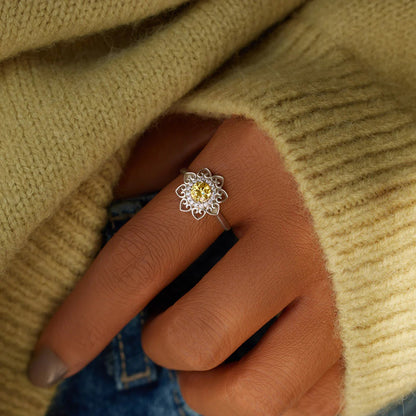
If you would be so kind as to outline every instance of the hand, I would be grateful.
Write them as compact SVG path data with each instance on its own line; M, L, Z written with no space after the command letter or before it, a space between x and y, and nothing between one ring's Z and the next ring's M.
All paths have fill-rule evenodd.
M342 406L341 385L344 371L341 358L342 346L337 330L336 313L331 282L325 267L324 258L309 215L298 192L294 178L287 172L272 140L250 120L234 117L225 121L216 129L219 122L201 120L194 136L180 133L187 130L186 125L147 133L147 139L139 142L117 191L118 197L161 185L161 178L172 180L107 243L73 291L55 314L42 334L37 346L38 352L46 347L55 352L67 368L66 377L79 371L100 352L130 319L201 254L223 231L216 218L208 215L198 222L188 213L180 213L175 189L183 182L183 175L177 175L177 168L188 165L189 170L196 171L204 167L224 176L229 199L221 205L221 210L239 240L199 283L172 306L145 325L142 337L143 348L151 359L162 366L178 370L181 390L189 406L205 416L335 416ZM241 344L280 311L283 311L254 349L237 362L222 364ZM140 170L154 150L158 148L159 167ZM45 366L43 381L54 371ZM147 172L151 172L146 181L139 180ZM164 151L178 141L182 143Z

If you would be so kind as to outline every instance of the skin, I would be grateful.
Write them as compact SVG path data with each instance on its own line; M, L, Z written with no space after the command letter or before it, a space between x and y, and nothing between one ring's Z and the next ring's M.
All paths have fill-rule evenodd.
M104 247L73 291L57 311L41 335L37 347L48 346L67 364L69 377L79 371L101 351L129 320L145 307L147 303L200 255L223 231L217 219L208 215L198 222L190 214L178 211L179 199L174 191L184 180L178 169L185 166L194 172L204 167L224 176L229 199L221 205L221 211L240 240L204 277L200 282L171 307L148 322L143 329L142 344L149 357L158 364L178 371L181 390L189 406L205 416L335 416L342 408L341 390L344 373L341 341L338 334L333 291L321 248L309 214L298 191L294 178L287 172L271 138L261 131L253 121L238 117L222 120L205 119L188 115L171 115L160 120L139 139L115 192L117 199L162 188L154 199L126 224ZM242 343L280 311L281 315L253 350L236 363L221 364Z

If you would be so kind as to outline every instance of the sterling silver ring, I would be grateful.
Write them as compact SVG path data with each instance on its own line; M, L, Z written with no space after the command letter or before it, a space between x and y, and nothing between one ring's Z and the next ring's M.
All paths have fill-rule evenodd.
M177 195L181 198L179 206L180 211L185 212L190 212L196 220L200 220L207 214L215 216L226 231L230 230L231 226L220 212L220 204L224 202L228 197L228 193L223 189L224 179L221 175L213 175L208 168L203 168L196 173L181 169L184 176L184 183L177 187L175 191Z

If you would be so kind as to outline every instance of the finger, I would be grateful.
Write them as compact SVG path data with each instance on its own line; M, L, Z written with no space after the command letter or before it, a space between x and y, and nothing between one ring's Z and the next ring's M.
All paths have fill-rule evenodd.
M163 288L184 270L224 231L214 216L207 215L201 221L197 221L188 213L183 213L178 210L179 200L174 190L184 181L181 174L176 179L169 184L136 215L116 233L101 251L83 277L49 322L39 340L34 359L29 368L29 377L33 383L42 386L52 384L65 373L66 377L76 373L97 355L121 329L131 319ZM232 185L233 179L228 183L229 172L237 169L238 159L228 158L224 155L224 140L229 144L226 150L230 155L234 151L237 155L242 153L238 140L225 140L227 129L233 130L232 123L225 124L225 128L218 132L191 165L190 169L194 171L209 165L215 171L225 175L226 181L225 186L232 202L234 189ZM221 209L228 221L238 223L244 217L244 213L225 201Z
M278 174L282 186L275 185L285 197L286 203L277 204L271 201L275 212L274 216L258 214L245 228L246 235L228 252L194 288L163 313L147 323L142 331L142 344L148 355L156 362L166 367L181 370L206 370L216 367L228 357L244 342L267 322L303 292L308 292L309 286L320 280L328 281L328 275L320 250L319 241L315 238L312 225L307 217L302 215L302 209L296 210L292 207L297 205L293 190L283 174ZM267 195L262 193L260 185L254 186L245 178L244 184L253 189L259 188L257 197L267 205ZM286 206L288 200L295 201L289 210Z
M315 296L299 298L286 309L252 351L251 351L238 362L221 366L205 372L179 372L179 380L183 396L191 408L205 416L230 416L279 415L291 408L322 376L340 358L341 348L339 337L335 335L334 322L334 307L327 302L322 302L322 290L316 292Z
M156 120L142 135L135 145L114 192L115 198L123 198L147 192L155 191L161 189L176 177L180 169L184 166L188 166L213 135L221 123L221 119L206 118L190 114L169 114Z
M331 367L317 383L302 397L297 405L283 414L283 416L335 416L340 414L344 405L342 397L342 390L344 371L344 366L342 360L339 360L335 365Z
M292 301L299 293L299 282L295 283L293 276L300 273L296 271L297 264L295 256L291 257L282 246L280 253L276 246L271 250L266 241L262 241L263 250L258 250L259 243L254 230L250 228L247 235L243 236L209 272L200 282L172 306L145 325L142 332L142 344L145 351L152 360L165 367L183 370L206 370L216 367L235 351L238 347Z
M148 302L190 264L224 231L213 216L197 223L191 215L185 215L179 211L174 191L181 182L180 177L166 187L123 227L119 230L103 248L86 273L52 318L43 332L36 349L47 347L56 353L69 369L67 375L71 375L78 371L96 356L122 328L130 320L145 307Z

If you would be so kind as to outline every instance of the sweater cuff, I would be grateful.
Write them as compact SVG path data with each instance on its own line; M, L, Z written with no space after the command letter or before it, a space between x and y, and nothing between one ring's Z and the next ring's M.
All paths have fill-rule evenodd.
M344 416L361 416L368 415L398 400L416 388L416 319L415 315L416 293L414 278L416 267L416 247L414 243L416 227L416 140L414 116L401 104L393 89L375 80L375 75L351 54L336 46L326 34L297 16L269 34L255 50L248 50L245 55L235 57L222 71L173 106L169 111L194 113L204 116L224 117L239 115L255 120L258 126L274 139L277 149L284 158L287 170L293 174L310 212L326 258L327 268L331 276L336 299L339 329L343 344L343 356L346 368L344 383Z
M8 268L0 281L0 292L3 296L0 313L3 322L2 329L0 364L1 371L0 414L17 416L44 415L56 389L35 388L29 381L26 375L28 359L39 335L39 328L43 327L73 286L75 278L80 278L92 261L101 246L102 230L108 219L107 208L112 199L112 189L117 182L128 157L133 143L130 142L113 155L73 193L63 201L57 211L32 233L23 251L19 252L14 258L12 267Z

